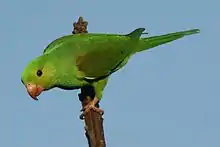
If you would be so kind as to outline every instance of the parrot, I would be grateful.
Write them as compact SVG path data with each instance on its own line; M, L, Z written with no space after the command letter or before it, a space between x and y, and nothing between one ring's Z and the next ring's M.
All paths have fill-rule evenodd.
M83 108L84 113L87 113L92 110L101 113L105 112L103 110L95 106L102 98L103 92L108 82L109 77L126 65L131 57L135 54L155 47L184 37L184 36L196 34L201 31L198 29L194 29L155 36L146 37L142 37L146 28L138 28L127 34L86 33L82 34L72 34L63 36L51 42L44 48L43 53L28 63L21 74L21 81L25 87L29 96L35 100L38 100L39 95L43 92L55 88L59 88L65 90L73 90L82 88L84 86L93 86L95 93L94 99Z

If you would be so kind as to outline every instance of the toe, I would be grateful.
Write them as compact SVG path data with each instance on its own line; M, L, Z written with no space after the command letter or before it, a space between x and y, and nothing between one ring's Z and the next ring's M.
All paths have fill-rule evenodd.
M89 108L91 104L90 103L86 105L79 111L84 111Z
M89 112L90 111L92 107L90 106L88 106L85 110L84 112L85 114Z
M95 107L92 107L93 110L97 112L102 114L103 113L105 112L101 109L94 106Z

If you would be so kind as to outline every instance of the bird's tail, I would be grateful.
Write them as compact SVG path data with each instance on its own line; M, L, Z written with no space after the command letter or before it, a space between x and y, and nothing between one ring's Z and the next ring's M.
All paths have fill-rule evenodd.
M187 35L190 35L195 34L200 32L200 30L198 29L193 29L191 30L183 31L179 32L171 33L163 35L150 37L142 38L140 39L136 52L140 52L157 46L173 41L181 38Z

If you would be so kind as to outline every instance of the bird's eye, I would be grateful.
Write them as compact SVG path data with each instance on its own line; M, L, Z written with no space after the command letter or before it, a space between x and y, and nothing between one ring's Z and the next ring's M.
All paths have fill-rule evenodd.
M43 73L42 72L41 70L38 70L36 74L37 74L38 77L41 77Z

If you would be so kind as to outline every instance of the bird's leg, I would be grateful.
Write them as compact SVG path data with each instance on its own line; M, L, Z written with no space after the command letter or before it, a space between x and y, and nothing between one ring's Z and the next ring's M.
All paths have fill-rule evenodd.
M102 109L98 108L95 106L99 101L100 100L96 97L94 97L94 99L85 106L83 106L85 107L81 110L84 111L84 115L90 111L90 110L94 110L96 112L103 114L104 112Z
M108 79L108 77L103 79L102 79L96 82L94 82L93 81L92 86L94 89L95 96L94 99L85 106L83 106L85 107L81 110L84 111L83 115L84 115L90 111L91 110L95 111L96 112L101 113L103 116L104 112L102 109L96 107L96 105L100 100L102 98L102 94L103 90L107 83Z

